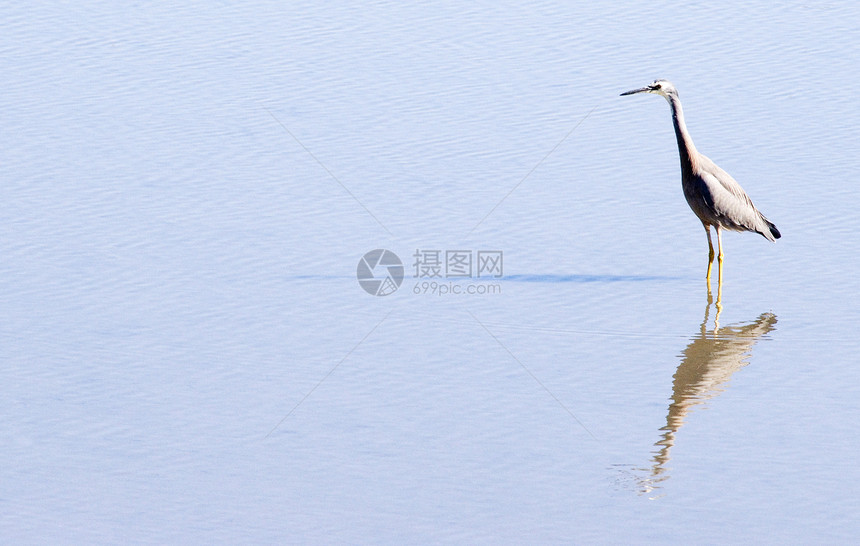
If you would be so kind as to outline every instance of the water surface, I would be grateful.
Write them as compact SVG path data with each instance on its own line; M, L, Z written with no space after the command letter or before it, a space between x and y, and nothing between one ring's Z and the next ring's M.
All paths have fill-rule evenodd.
M846 2L815 5L793 2L753 9L742 3L566 6L554 3L393 6L381 3L258 3L121 6L87 3L70 10L50 5L3 8L0 169L0 357L5 418L0 426L0 534L6 542L469 542L846 542L858 534L858 310L856 185L857 155L858 7ZM669 108L660 97L617 95L659 77L677 85L696 146L734 176L784 235L775 245L753 234L727 234L720 315L704 284L707 248L703 230L683 200ZM416 252L469 252L503 252L505 268L499 277L415 278ZM386 248L403 260L404 278L395 293L379 298L364 292L354 276L362 255Z

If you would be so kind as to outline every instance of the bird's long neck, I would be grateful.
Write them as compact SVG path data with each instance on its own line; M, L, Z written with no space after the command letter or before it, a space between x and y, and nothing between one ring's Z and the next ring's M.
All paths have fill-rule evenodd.
M697 151L689 134L686 127L683 111L680 101L677 97L668 98L672 111L673 123L679 148L679 152L682 171L692 174L693 165L697 162Z

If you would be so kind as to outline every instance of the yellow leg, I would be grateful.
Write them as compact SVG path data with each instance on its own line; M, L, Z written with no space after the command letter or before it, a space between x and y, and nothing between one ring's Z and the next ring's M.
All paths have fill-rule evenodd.
M707 224L704 225L706 232L708 241L709 249L709 259L706 277L709 285L710 283L710 279L713 261L714 261L714 250L711 237L710 228ZM718 238L719 242L719 230L717 230Z
M717 234L718 246L718 293L716 303L716 307L717 311L715 319L715 331L718 327L719 315L722 310L721 299L722 287L723 265L724 254L723 253L721 238L721 230L718 225L715 229Z
M721 288L722 278L722 270L724 255L722 247L721 238L721 230L719 226L715 228L716 232L718 241L718 283ZM711 254L713 254L713 250L711 247ZM713 258L710 259L713 260Z

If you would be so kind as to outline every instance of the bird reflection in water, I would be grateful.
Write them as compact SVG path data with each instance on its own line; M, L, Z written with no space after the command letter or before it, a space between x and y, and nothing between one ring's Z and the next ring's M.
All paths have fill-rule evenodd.
M713 329L708 329L709 313L712 302L710 295L699 334L692 340L683 352L681 362L673 377L673 389L665 426L660 429L662 433L655 446L650 468L638 469L648 474L637 478L639 494L649 494L659 488L659 484L669 478L667 465L670 460L670 450L675 444L677 434L681 428L688 413L696 406L703 405L723 392L733 374L748 364L751 350L756 342L774 329L777 319L773 313L764 313L752 322L720 327L718 321L720 306L717 299L717 314Z
M714 331L719 330L719 319L722 309L722 305L721 301L722 297L722 279L720 278L718 282L717 293L717 297L715 305L716 311L714 325ZM708 277L707 282L707 299L708 305L705 312L705 318L702 327L703 332L708 320L708 314L711 306L714 302L711 287L710 279Z

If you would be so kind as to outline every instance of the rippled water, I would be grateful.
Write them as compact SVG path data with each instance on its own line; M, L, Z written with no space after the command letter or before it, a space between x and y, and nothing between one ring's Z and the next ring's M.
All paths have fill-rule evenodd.
M860 384L857 335L857 150L858 8L850 3L771 5L649 3L638 6L497 5L252 4L26 6L0 8L3 124L0 169L0 357L5 418L0 428L0 534L6 542L584 542L848 541L857 535ZM720 309L704 284L707 248L703 230L683 200L669 108L658 96L617 96L659 77L671 79L680 90L690 131L699 149L733 175L784 235L775 245L751 234L728 233ZM356 281L357 264L366 251L388 248L404 263L403 283L387 297L371 297ZM471 277L417 277L436 251L471 259ZM503 269L477 276L483 252L503 255Z

